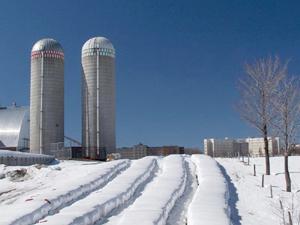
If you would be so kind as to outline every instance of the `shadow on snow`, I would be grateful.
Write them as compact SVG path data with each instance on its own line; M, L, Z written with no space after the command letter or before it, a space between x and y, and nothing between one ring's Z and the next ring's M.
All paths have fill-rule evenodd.
M236 188L232 182L231 178L230 177L227 173L224 167L218 163L220 169L227 182L229 191L229 196L228 203L230 211L230 217L232 224L233 225L241 225L241 217L239 214L239 212L236 206L236 204L239 199Z

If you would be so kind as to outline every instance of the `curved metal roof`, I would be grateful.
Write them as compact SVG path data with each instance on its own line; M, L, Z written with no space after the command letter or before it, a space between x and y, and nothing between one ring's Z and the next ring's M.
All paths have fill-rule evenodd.
M94 37L85 42L85 43L82 48L82 52L89 49L101 48L113 50L114 52L114 48L112 44L107 38L103 37Z
M49 50L54 51L63 52L63 49L59 42L58 42L55 40L50 38L46 38L38 41L33 45L32 52L39 51L47 51Z
M29 134L29 107L8 107L6 108L1 108L0 111L0 140L4 146L9 147L18 147L23 138L28 138Z

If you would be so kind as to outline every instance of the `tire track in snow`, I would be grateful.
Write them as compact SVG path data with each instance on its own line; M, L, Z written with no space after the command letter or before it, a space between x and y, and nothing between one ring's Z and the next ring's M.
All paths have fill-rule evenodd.
M134 203L124 210L121 214L109 219L109 222L105 223L105 225L130 225L137 224L150 225L166 224L167 219L171 210L184 191L187 177L187 170L184 157L180 155L171 155L164 158L161 163L161 171L146 187L142 194Z
M157 165L158 165L152 177L145 182L145 186L144 184L139 190L137 190L135 194L129 202L125 205L116 209L106 216L104 219L97 221L98 222L94 224L97 225L104 225L102 224L108 225L112 225L116 224L119 219L126 210L129 207L140 197L148 186L150 184L156 180L163 172L162 168L163 166L163 158L159 157L161 158L157 158Z
M139 187L135 192L135 193L129 201L123 205L119 207L114 210L104 218L103 218L95 223L95 225L102 225L108 223L111 218L113 218L117 217L125 210L131 205L140 197L147 186L148 185L157 177L160 172L161 174L162 159L159 159L158 157L157 162L158 166L157 167L153 172L153 176L148 178L144 183L144 184Z
M68 224L80 224L85 225L90 224L94 224L104 218L117 208L126 204L134 195L137 189L142 187L149 178L153 177L157 167L157 162L155 157L147 157L142 159L133 161L131 167L109 183L101 190L95 191L85 198L76 202L72 205L63 209L58 213L52 216L47 217L42 221L45 225Z
M185 156L185 158L187 166L187 180L185 190L182 196L176 201L175 205L169 215L166 225L186 225L186 216L189 204L190 204L198 186L196 175L196 167L194 163L191 160L190 156Z
M15 205L11 205L12 208L6 208L1 211L7 215L4 217L0 217L0 224L15 225L26 225L33 224L37 222L43 218L51 213L55 213L59 209L66 207L75 202L87 196L92 192L104 186L123 170L130 166L130 160L120 160L122 161L112 163L111 169L109 163L103 168L104 172L101 177L97 177L89 182L69 189L69 191L64 190L56 194L54 193L52 197L48 199L34 200L27 202L31 205L25 207L24 204ZM21 214L20 212L17 216L15 212L20 209ZM53 193L47 193L50 195Z
M107 184L113 180L118 176L120 175L131 166L131 163L130 163L125 166L121 168L116 170L116 171L111 173L111 177L110 175L107 180L100 185L83 194L78 198L76 198L71 201L67 202L67 204L61 206L61 207L51 211L49 213L47 216L51 215L51 216L56 214L60 212L62 209L70 206L76 202L81 200L85 198L94 192L98 191L102 188L106 186ZM41 221L43 219L42 217Z

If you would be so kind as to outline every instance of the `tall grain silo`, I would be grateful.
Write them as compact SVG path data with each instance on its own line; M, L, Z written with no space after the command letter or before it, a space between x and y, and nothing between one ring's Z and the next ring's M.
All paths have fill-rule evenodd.
M111 42L107 39L103 37L95 37L88 40L82 47L82 107L82 144L86 151L86 156L95 159L105 160L107 152L108 153L114 152L116 147L115 134L115 50Z
M58 147L63 145L64 139L64 53L61 45L56 40L47 38L40 40L34 44L31 54L31 76L30 99L30 151L33 153L52 154Z

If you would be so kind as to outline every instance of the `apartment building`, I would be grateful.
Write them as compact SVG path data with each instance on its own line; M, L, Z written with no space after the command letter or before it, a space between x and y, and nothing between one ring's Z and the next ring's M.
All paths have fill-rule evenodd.
M264 156L264 138L257 138L235 139L227 139L229 138L221 139L216 139L212 138L210 139L204 139L204 153L213 157L231 157L239 155L244 155L244 156L248 155L253 156ZM280 147L279 142L279 137L268 137L269 149L269 153L271 156L279 154Z

